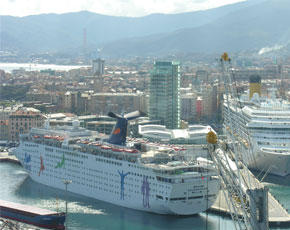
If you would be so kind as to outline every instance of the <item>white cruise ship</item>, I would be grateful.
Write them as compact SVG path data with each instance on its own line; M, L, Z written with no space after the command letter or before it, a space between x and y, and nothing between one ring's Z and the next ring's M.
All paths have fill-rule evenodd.
M73 126L69 127L57 127L53 129L46 123L43 128L32 128L29 134L22 135L20 145L15 151L16 156L34 181L60 189L66 189L63 180L69 180L73 182L66 187L68 191L129 208L162 214L191 215L204 211L211 207L216 199L220 186L215 168L209 160L199 158L194 161L185 159L182 149L171 146L157 146L141 140L134 140L126 142L127 122L139 116L140 112L135 112L122 116L109 112L109 116L116 118L117 122L108 140L104 136L80 127L78 121L74 121Z
M230 101L230 110L226 101L224 104L223 112L224 118L224 130L227 135L230 136L234 134L242 144L243 149L241 157L248 167L257 170L262 171L281 176L285 176L290 174L290 103L286 101L276 99L274 90L272 92L270 98L259 97L259 93L253 93L251 99L249 99L249 94L242 96L240 100L242 107L238 108L233 107L233 101ZM233 133L230 126L230 115L235 126L238 127L239 133Z

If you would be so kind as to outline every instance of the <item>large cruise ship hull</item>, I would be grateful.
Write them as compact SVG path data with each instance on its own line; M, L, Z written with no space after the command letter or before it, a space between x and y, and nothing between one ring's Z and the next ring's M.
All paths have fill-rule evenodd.
M286 176L290 174L290 154L284 154L266 151L264 151L260 149L255 152L254 151L255 158L253 159L249 162L247 162L248 167L255 170L261 171L280 176ZM253 157L249 156L249 160Z
M185 215L192 215L206 210L212 206L219 190L219 180L215 177L209 176L205 173L201 176L189 180L175 183L167 183L157 179L158 175L153 172L153 170L145 167L140 163L132 163L114 159L109 161L107 158L90 154L68 151L64 151L60 148L54 147L23 141L15 153L17 157L32 179L37 182L43 184L60 189L65 190L65 186L62 180L72 180L71 184L67 185L67 191L75 193L121 206L138 210L162 214Z
M252 141L254 146L252 151L249 151L248 146L246 147L243 143L241 148L242 152L240 154L243 161L247 166L248 168L266 173L267 171L267 173L279 176L286 176L290 174L290 154L282 153L273 148L273 150L267 149L263 147L258 147L257 141ZM226 130L225 131L225 132L230 139L232 138L231 133Z

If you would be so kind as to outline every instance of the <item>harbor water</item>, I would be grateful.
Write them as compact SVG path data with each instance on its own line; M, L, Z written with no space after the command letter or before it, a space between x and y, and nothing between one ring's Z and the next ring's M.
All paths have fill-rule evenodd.
M23 69L27 71L38 71L45 70L49 69L56 70L68 71L72 69L78 69L83 67L87 67L88 66L80 65L73 65L75 66L69 65L63 65L45 64L27 63L0 63L0 70L5 70L3 71L12 73L12 70L21 69L19 68Z
M230 229L234 229L234 225L229 217L225 216L221 216L211 213L202 213L192 216L181 216L161 215L143 212L125 208L82 196L57 189L42 185L31 180L27 173L23 170L22 166L15 164L1 161L0 166L1 177L0 182L0 199L31 205L52 210L65 212L65 201L67 198L69 211L68 218L68 229L73 230L107 230L164 230L170 229L183 230L199 230L206 229L211 230L218 229L223 230ZM267 180L266 185L269 186L270 190L281 202L285 207L290 209L290 187L283 185L275 185Z

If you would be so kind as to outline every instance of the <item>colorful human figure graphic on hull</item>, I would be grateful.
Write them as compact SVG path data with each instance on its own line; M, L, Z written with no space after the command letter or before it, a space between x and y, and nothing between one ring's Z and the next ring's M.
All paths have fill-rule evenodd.
M40 170L38 175L40 176L40 173L44 171L45 169L42 156L40 156Z
M58 164L54 167L57 168L62 168L65 164L65 158L63 153L62 160L63 161L56 163Z
M150 208L149 200L150 194L150 188L148 180L148 176L144 177L143 178L143 182L141 187L141 191L143 195L143 207L148 208Z
M125 190L124 186L124 182L125 178L129 173L129 172L125 173L124 174L123 169L121 173L118 169L118 172L121 178L121 188L120 199L123 200L124 200L124 190Z
M29 154L25 153L24 161L26 164L30 162L31 160L31 156Z

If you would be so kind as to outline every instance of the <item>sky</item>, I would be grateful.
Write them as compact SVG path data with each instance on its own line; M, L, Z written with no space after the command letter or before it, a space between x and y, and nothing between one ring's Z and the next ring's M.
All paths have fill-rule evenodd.
M58 13L76 12L85 10L106 15L116 16L139 17L154 13L179 13L213 8L224 5L245 1L246 0L0 0L0 15L23 16L47 13Z

